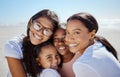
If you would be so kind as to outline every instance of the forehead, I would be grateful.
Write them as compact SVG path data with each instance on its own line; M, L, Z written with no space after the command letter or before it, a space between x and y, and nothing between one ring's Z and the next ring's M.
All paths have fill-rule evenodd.
M66 25L66 29L67 31L70 30L78 30L76 29L83 30L88 30L82 22L78 20L72 20L68 21Z
M47 54L45 55L50 54L51 54L55 53L55 55L57 51L55 47L51 45L47 45L47 46L42 47L41 52L41 54Z
M40 24L44 27L49 28L53 28L52 22L47 18L45 17L41 17L37 19L34 21Z
M54 34L55 35L65 34L65 30L60 28L59 29L58 28Z

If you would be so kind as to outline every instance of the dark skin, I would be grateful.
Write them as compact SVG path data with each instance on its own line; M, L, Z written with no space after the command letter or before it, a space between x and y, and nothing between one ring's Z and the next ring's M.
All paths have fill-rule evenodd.
M63 59L63 63L69 62L73 57L74 56L73 53L70 52L67 45L66 46L64 42L65 30L61 28L59 28L59 30L58 28L54 34L54 44L59 53L62 55Z
M12 75L12 77L27 77L24 69L23 70L23 66L20 60L18 59L12 58L10 57L6 57L8 64L9 67ZM17 71L17 72L16 73L16 71Z

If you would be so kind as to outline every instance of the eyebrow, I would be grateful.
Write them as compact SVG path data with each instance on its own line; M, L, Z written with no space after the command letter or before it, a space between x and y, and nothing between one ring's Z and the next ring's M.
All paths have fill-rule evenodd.
M41 22L35 21L36 23L42 25L43 28L45 26L40 23Z
M52 29L47 27L46 27L39 22L38 21L34 21L36 22L42 26L42 27L48 29Z
M73 30L78 30L83 31L80 29L75 29Z
M83 31L81 29L75 28L77 29L73 29L72 31L77 31L75 30ZM68 31L67 29L66 32Z
M46 55L46 57L48 57L52 55L53 54L50 54Z

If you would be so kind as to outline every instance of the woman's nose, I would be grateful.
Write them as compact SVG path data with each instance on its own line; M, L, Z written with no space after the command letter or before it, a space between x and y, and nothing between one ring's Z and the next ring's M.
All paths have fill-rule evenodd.
M70 36L66 36L65 39L65 43L74 41L74 36L72 35L68 35Z

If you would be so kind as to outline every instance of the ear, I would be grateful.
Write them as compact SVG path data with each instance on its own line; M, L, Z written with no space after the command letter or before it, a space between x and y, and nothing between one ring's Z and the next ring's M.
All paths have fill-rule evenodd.
M31 18L30 21L29 20L28 24L29 29L30 27L33 23Z
M38 58L36 58L36 61L40 67L41 63L40 65L40 59Z
M93 39L95 37L96 31L95 29L91 31L90 34L90 38Z
M30 25L34 24L33 23L32 19L30 19Z

